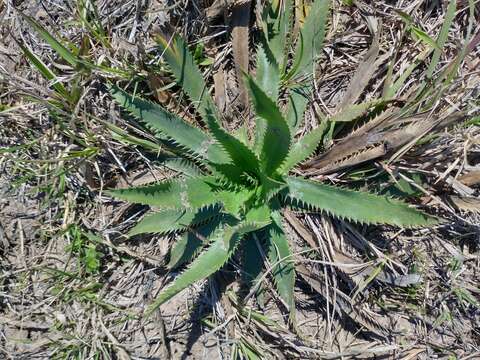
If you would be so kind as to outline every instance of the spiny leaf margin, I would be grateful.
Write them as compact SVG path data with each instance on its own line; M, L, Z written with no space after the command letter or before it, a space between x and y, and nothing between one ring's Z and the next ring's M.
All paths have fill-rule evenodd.
M288 191L284 193L289 199L293 200L295 204L308 210L320 210L337 217L355 221L367 224L388 224L403 227L410 227L431 226L439 223L437 219L415 209L400 201L389 198L368 193L344 189L295 177L287 177Z

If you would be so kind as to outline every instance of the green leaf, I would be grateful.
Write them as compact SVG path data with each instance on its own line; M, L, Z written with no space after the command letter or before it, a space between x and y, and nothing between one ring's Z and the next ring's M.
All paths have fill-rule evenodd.
M66 61L73 67L79 69L87 69L91 70L94 69L121 76L126 78L132 75L123 70L114 69L114 68L106 66L94 64L76 56L74 52L73 52L63 45L44 28L34 20L20 12L22 16L39 34L52 48L56 53ZM75 52L79 53L81 49L75 48Z
M439 48L439 47L436 41L432 39L429 35L417 26L416 26L413 18L408 14L402 11L394 9L394 10L402 19L406 24L413 35L422 41L429 46L433 48Z
M70 95L61 82L59 82L56 76L40 58L33 53L30 49L19 42L15 40L25 55L29 60L47 80L51 82L54 90L60 95L68 101L70 101Z
M264 169L268 175L272 174L281 164L285 159L289 151L291 139L290 131L289 127L277 106L262 90L251 77L247 77L247 86L250 91L252 99L257 115L266 121L266 126L261 145L260 160Z
M85 264L85 268L88 273L97 273L100 267L100 254L97 252L96 247L93 243L88 245L85 250L85 254L83 259Z
M249 142L248 131L248 126L246 123L241 126L238 129L234 130L233 134L235 137L246 145L248 146Z
M263 223L260 227L256 224L241 224L233 227L227 226L211 241L211 245L195 259L189 267L174 280L172 284L162 291L155 301L150 305L146 312L146 316L150 315L160 306L178 293L192 284L196 282L204 279L220 269L228 260L231 256L240 242L245 233L257 230L259 228L263 227Z
M439 49L439 47L435 40L430 37L426 32L417 27L412 25L411 28L412 33L419 39L429 46L436 49Z
M198 67L184 40L180 36L176 35L170 39L166 39L158 35L156 39L164 58L175 77L177 83L189 97L191 101L203 118L206 114L207 107L211 107L214 103L208 91L206 84Z
M198 253L202 248L208 244L208 238L204 239L197 236L197 232L185 232L174 244L170 252L170 259L167 268L172 269L176 269L192 260ZM201 233L205 232L204 228L208 228L212 226L212 224L207 224L198 229L203 232Z
M218 202L222 203L226 212L240 219L241 215L245 209L245 203L253 196L253 191L247 188L241 188L231 191L219 191L217 198Z
M434 225L438 223L437 219L412 208L400 201L367 193L343 189L311 181L293 177L288 177L287 181L288 185L288 191L286 195L295 205L308 210L320 210L337 217L344 218L362 223L373 224L381 223L395 225L402 227L413 227Z
M109 41L109 38L106 33L101 22L97 6L95 3L89 0L79 0L75 3L77 3L78 14L84 27L86 27L90 33L90 35L93 35L94 39L100 42L107 48L111 51L112 47Z
M167 267L170 269L176 268L192 260L204 246L207 246L210 241L210 239L218 237L223 231L223 227L225 224L220 217L218 217L206 223L195 228L193 228L183 234L174 244L170 252L170 258Z
M101 119L97 119L98 123L99 122L111 131L112 137L117 140L125 143L131 145L137 145L141 146L146 149L154 152L159 155L163 151L165 151L160 144L131 135L126 131L121 128Z
M242 187L243 187L255 184L254 180L240 168L232 164L217 164L211 163L210 167L213 174L218 180L219 185L222 185L224 189L237 190Z
M246 173L258 174L260 165L259 161L254 153L242 142L224 130L215 119L210 107L206 111L206 119L212 136L217 140L220 145L229 156L233 162L234 165Z
M309 97L311 94L311 87L305 85L298 88L291 88L288 97L288 102L286 118L287 122L292 130L293 129L292 133L297 129L298 129L303 122L305 112L307 108L309 101Z
M294 296L294 291L295 275L293 259L288 242L288 238L282 224L280 212L273 212L272 217L273 223L268 229L266 240L267 253L269 261L272 267L272 275L274 279L278 293L288 306L291 314L293 312L295 307Z
M302 37L303 41L297 43L296 54L303 54L299 61L298 72L299 76L309 75L313 73L315 61L322 51L325 36L327 19L328 19L330 7L330 0L315 0L311 5L309 14L308 15L301 30Z
M280 81L279 69L277 64L265 39L262 46L258 47L257 54L257 60L256 79L259 87L266 93L268 97L275 102L278 100ZM260 154L261 148L262 140L266 130L266 124L265 120L257 116L256 119L255 144L255 151Z
M161 161L161 165L165 166L170 169L178 172L189 177L198 177L202 175L202 171L194 162L189 160L185 158L177 157L179 158L166 158Z
M286 160L282 165L279 173L285 174L295 166L300 163L304 161L313 154L319 145L322 141L325 132L328 125L328 121L323 121L319 126L310 132L294 143Z
M228 155L206 134L199 129L188 124L175 115L170 113L157 104L132 96L115 86L111 86L111 91L113 98L126 110L146 124L151 130L170 139L193 154L216 163L229 163Z
M261 254L255 242L255 238L251 235L255 233L249 233L247 237L244 242L243 249L243 255L242 259L243 263L243 280L248 288L255 286L255 282L259 281L263 268L263 264L264 262Z
M426 74L427 78L431 78L440 59L443 49L448 38L448 33L452 25L453 21L455 17L457 0L450 0L438 38L437 38L435 50L428 68Z
M268 45L264 44L259 46L257 50L256 80L259 86L266 94L269 98L276 102L278 98L280 77L278 65L274 59L269 58L265 49Z
M468 126L473 125L480 126L480 116L477 116L472 118L464 124L464 126Z
M216 206L210 206L197 211L193 211L185 209L168 209L150 214L145 217L134 227L129 231L129 236L145 233L155 233L164 234L184 230L188 227L197 225L220 215L220 207Z
M39 34L58 54L60 56L70 64L75 67L80 64L79 59L69 50L58 41L43 27L34 20L28 16L20 12L21 15Z
M264 201L268 201L269 200L287 186L285 182L282 179L282 181L274 179L263 174L262 173L261 180L261 186L260 193L261 197Z
M382 195L386 195L391 196L407 198L410 197L420 197L424 194L420 190L412 185L406 180L402 177L394 180L390 186L385 187L385 183L381 184L381 188L379 190ZM414 174L409 174L412 180L416 184L421 186L425 185L421 175L417 173L412 173Z
M282 81L286 83L287 82L291 80L298 72L300 68L302 58L303 58L304 45L302 32L300 30L299 35L298 42L297 51L294 58L293 63L289 69L288 72L285 72L282 77Z
M211 177L200 177L198 178L190 178L168 181L153 185L114 190L110 190L108 193L117 198L128 201L157 207L161 209L193 209L193 210L217 203L218 199L217 194L213 191L216 185Z
M262 226L267 226L271 221L271 211L269 205L260 205L252 208L246 213L245 217L245 221L249 223L255 223L260 225L261 224L265 224Z
M394 9L394 10L402 19L407 25L410 25L415 22L414 21L412 17L408 14L407 13L400 10Z
M241 338L240 342L239 343L239 347L241 350L238 355L239 356L232 357L232 359L241 359L256 360L260 360L265 359L265 355L258 349L248 342L245 338Z
M288 50L291 26L292 12L293 8L292 0L277 1L277 7L268 12L269 15L267 21L271 26L269 33L267 34L269 49L270 47L272 53L275 58L276 62L280 68L280 72L283 73L286 67L288 56Z
M448 32L452 24L456 11L456 1L451 0L449 4L441 30L437 40L438 47L435 47L435 51L426 73L428 81L423 81L418 88L411 104L415 107L415 103L422 102L432 94L432 92L436 95L421 109L426 110L431 108L443 94L446 87L452 80L467 53L468 41L464 46L458 56L450 62L449 66L445 67L436 79L433 79L433 74L443 51L444 46L448 37ZM474 6L472 1L469 1L471 20L473 17ZM469 29L471 28L470 26L473 22L470 22Z
M218 270L226 263L233 253L241 239L240 234L233 230L235 228L225 228L218 232L208 248L198 256L186 270L175 278L172 284L162 291L155 301L151 304L147 310L146 316L149 316L154 310L184 289L198 281L203 280Z

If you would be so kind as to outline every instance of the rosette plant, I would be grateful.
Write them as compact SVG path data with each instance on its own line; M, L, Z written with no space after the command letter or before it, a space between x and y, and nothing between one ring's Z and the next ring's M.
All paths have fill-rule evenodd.
M291 13L293 8L291 0L267 4L261 19L261 41L256 54L256 78L246 75L244 81L249 92L255 122L253 135L249 137L246 124L233 135L222 127L222 115L216 107L203 78L186 43L181 37L159 38L158 42L165 60L177 83L188 97L203 122L198 126L194 126L158 105L127 93L117 87L111 87L113 96L123 108L140 120L166 145L175 151L183 160L183 174L169 180L146 186L111 191L116 198L151 206L154 210L131 229L130 235L143 233L180 234L170 253L170 267L174 268L187 265L159 295L149 309L149 313L190 285L208 277L223 267L236 252L240 252L246 274L254 280L262 270L262 253L267 257L278 293L292 311L294 307L295 268L288 235L282 222L282 210L287 207L308 212L320 212L351 221L368 224L389 224L402 227L416 227L434 224L437 220L400 201L368 193L341 188L291 175L291 170L315 153L323 138L324 128L320 126L304 136L295 136L302 123L304 113L313 93L312 74L316 60L322 49L329 10L329 0L315 0L295 40L292 36ZM289 56L289 48L295 48L294 56Z

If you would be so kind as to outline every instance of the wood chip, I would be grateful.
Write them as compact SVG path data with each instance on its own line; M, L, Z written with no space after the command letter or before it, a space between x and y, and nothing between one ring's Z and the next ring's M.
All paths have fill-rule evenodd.
M467 186L471 186L476 185L480 183L480 170L475 170L477 171L472 171L461 176L456 179Z
M480 213L480 199L475 197L468 197L450 196L449 199L458 210L463 211L469 212Z

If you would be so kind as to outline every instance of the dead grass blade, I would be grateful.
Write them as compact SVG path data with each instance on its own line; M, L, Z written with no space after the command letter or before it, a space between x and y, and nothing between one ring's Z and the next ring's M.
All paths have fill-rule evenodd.
M451 202L458 210L463 211L476 213L480 213L480 199L479 199L475 197L468 197L450 196L449 199Z
M379 65L376 61L380 50L379 38L381 33L381 23L380 21L378 28L374 34L372 43L364 58L357 68L357 69L352 79L348 89L343 98L343 99L338 108L342 110L349 106L353 105L357 101L372 78Z
M457 180L461 182L463 184L467 186L471 186L476 185L480 183L480 170L475 170L477 171L472 171L466 174L460 176Z
M340 313L342 315L346 315L361 326L376 334L381 337L385 337L388 332L386 325L383 325L380 316L377 314L372 314L364 308L358 304L353 304L350 298L338 289L333 289L335 293L337 305L336 308ZM308 270L306 266L302 264L297 264L296 267L297 274L301 276L303 280L311 286L318 294L323 296L328 301L325 295L326 288L324 283L319 276L315 275L312 271Z
M214 86L214 100L220 112L224 113L227 109L226 103L227 105L226 85L226 81L225 72L223 68L219 68L218 71L213 74Z
M233 7L231 20L232 32L231 38L233 55L237 81L239 89L239 98L240 106L244 109L248 108L248 93L243 80L243 72L248 73L249 63L249 28L251 5L251 1L249 0L237 2Z
M205 14L207 18L208 21L210 21L226 12L229 7L234 1L232 0L215 0L212 5L211 5L205 10Z
M381 116L366 124L358 130L334 146L328 151L319 157L311 160L302 167L308 175L317 175L331 173L372 160L382 157L395 151L398 151L389 159L391 161L407 151L421 138L434 129L438 130L450 124L458 122L465 118L464 113L455 113L444 118L438 119L430 119L423 115L413 116L394 121L407 124L397 129L388 129L387 124L383 124L387 114ZM317 170L308 170L312 168Z

